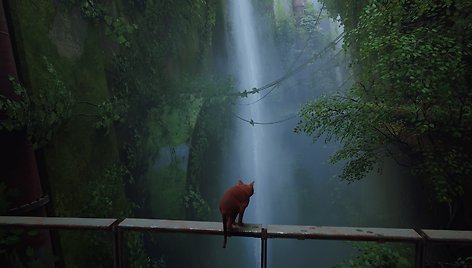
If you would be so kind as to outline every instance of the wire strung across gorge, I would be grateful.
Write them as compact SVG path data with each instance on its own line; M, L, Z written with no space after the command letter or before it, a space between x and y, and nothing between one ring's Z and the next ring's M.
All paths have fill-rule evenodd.
M232 115L239 119L243 121L251 124L252 126L257 125L268 125L280 123L287 121L288 121L297 117L297 115L293 115L287 118L281 120L270 122L257 122L252 119L246 119L234 113L232 113ZM254 102L249 104L239 104L242 105L248 105L256 103L269 94L280 84L280 82L294 74L288 75L286 74L285 76L275 81L280 81L276 83L275 82L270 84L274 84L272 89L262 97ZM330 45L335 44L336 44L340 41L343 34L342 32L335 40L336 41L331 42ZM343 87L350 80L351 76L350 76L336 89L338 90ZM338 56L340 52L338 52L331 58L324 64L326 64L330 62ZM308 61L296 68L299 70L300 68L301 70L301 66L305 66L309 64L312 60ZM271 87L266 85L266 86L258 89L262 90ZM320 55L323 52L327 50L326 48L316 55ZM315 73L322 69L321 67L316 70L315 69Z
M243 97L247 97L247 94L253 94L257 93L262 90L266 89L270 87L271 89L264 95L260 98L250 103L240 103L237 105L251 105L256 103L260 101L266 97L276 89L280 86L281 82L292 75L292 74L286 77L284 75L283 79L279 79L280 81L273 85L267 85L258 89L256 88L249 92L245 91L238 94ZM309 42L313 36L311 33L306 40L304 45L302 49L297 56L292 62L288 71L286 75L292 72L295 65L303 54L308 46ZM315 25L317 25L325 6L324 2L321 8L315 21ZM320 52L317 54L320 54L332 45L332 43L337 44L341 39L338 40L339 36ZM310 61L315 59L317 57L311 57ZM295 70L301 69L300 67ZM274 80L277 81L279 80Z
M252 125L252 126L257 125L269 125L281 123L287 121L288 121L297 117L297 115L293 115L287 118L281 120L270 122L257 122L252 119L249 120L242 117L234 113L232 113L232 115L239 119Z
M303 48L298 55L296 59L292 62L291 66L287 72L283 76L278 79L271 82L259 88L254 88L250 91L245 90L245 91L230 95L237 95L241 97L246 97L250 94L254 94L258 93L263 90L271 88L267 93L260 98L253 102L239 105L251 105L256 103L260 101L266 97L277 88L279 87L282 82L295 74L300 70L304 68L319 58L327 51L332 47L338 44L342 39L344 32L342 32L332 41L319 52L315 54L304 62L295 68L293 67L307 48L310 38L311 40L312 34L306 39L305 44ZM297 115L293 115L287 118L281 120L270 122L257 122L252 119L246 119L232 112L232 115L241 120L249 123L253 126L257 124L260 125L267 125L281 123L293 119L297 117ZM317 17L315 23L318 23L321 15L324 8L324 3ZM328 60L325 64L329 62L339 54L339 51L335 56ZM317 72L322 68L320 68L315 71ZM346 81L341 85L343 85L348 81Z
M271 83L256 90L261 90L266 89L272 86L268 86L271 85L274 87L267 93L263 97L267 96L268 94L274 90L276 85L280 84L282 81L293 75L296 71L301 69L311 63L311 61L316 57L312 57L311 59L305 62L301 65L299 66L291 73L288 72L286 75L279 79ZM267 125L281 123L287 121L288 121L297 117L297 115L294 115L284 119L276 121L270 122L257 122L252 119L246 119L236 114L232 113L232 115L241 120L249 123L253 126L257 124L258 125ZM334 44L334 45L338 43L341 39L341 38L344 33L343 31L335 40L336 41L331 42L330 45ZM349 77L338 89L345 85L351 77ZM317 55L322 55L320 54L327 50L326 46L322 51L316 54ZM254 94L258 92L251 93L253 92L246 92L246 96L248 94ZM330 62L334 57L329 60L326 63ZM316 72L320 70L322 68L318 68ZM256 101L256 102L260 100L260 99ZM337 56L338 54L334 55Z
M250 94L254 94L258 93L263 90L273 87L279 84L310 64L318 58L319 58L334 45L335 45L341 41L343 36L344 36L344 32L340 33L335 39L326 46L319 52L315 54L297 67L292 69L288 71L281 77L259 88L254 88L250 91L244 90L246 91L229 94L231 96L235 96L246 97Z
M306 50L310 41L314 35L312 32L306 39L303 47L301 51L299 51L297 56L292 62L289 69L290 70L294 68L295 64L299 60ZM266 97L270 94L281 85L279 84L275 85L267 92L267 93L257 100L251 103L245 104L243 105L251 105L256 103L260 101ZM321 7L317 17L315 21L315 25L317 25L319 24L319 20L324 9L325 4L323 3L322 7Z
M287 118L281 120L270 122L257 122L252 119L249 120L242 117L234 113L232 113L232 115L239 119L243 121L251 124L252 126L257 125L268 125L281 123L295 118L299 115L293 115ZM335 90L337 91L344 87L351 79L352 77L352 75L351 75Z
M342 51L343 50L340 50L326 61L318 68L311 73L314 74L315 74L322 70L326 65L334 60L339 56ZM280 86L280 84L276 84L278 85L273 86L267 93L260 98L252 102L248 103L236 103L236 105L252 105L260 101L266 97L276 89ZM288 88L284 88L287 90L291 90L295 87L290 87Z
M295 118L298 116L297 114L293 115L281 120L270 122L257 122L252 119L246 119L234 113L232 113L233 116L239 119L252 125L252 126L259 125L268 125L281 123ZM339 91L341 89L350 81L353 76L352 74L350 75L349 75L341 85L337 87L335 91Z

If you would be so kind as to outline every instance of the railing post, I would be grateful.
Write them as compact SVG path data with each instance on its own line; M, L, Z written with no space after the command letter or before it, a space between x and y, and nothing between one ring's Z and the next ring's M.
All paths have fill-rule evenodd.
M422 268L424 267L424 263L425 243L425 237L423 231L419 229L415 229L415 230L421 237L421 239L420 239L415 242L415 267L418 268Z
M114 225L113 228L113 246L114 264L114 268L120 268L124 267L123 264L123 256L122 258L123 250L123 233L118 226L119 225Z
M423 268L424 266L423 259L424 261L424 244L423 240L420 240L415 243L415 267L418 268Z
M266 268L267 266L267 230L266 228L262 228L261 233L261 268Z

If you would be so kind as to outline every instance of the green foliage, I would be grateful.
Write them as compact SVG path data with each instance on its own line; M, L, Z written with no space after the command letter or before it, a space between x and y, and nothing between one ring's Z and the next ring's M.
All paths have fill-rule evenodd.
M210 208L208 204L202 196L198 190L191 186L189 186L184 196L183 197L184 207L191 210L193 215L195 215L196 219L201 220L207 219L210 213Z
M103 173L99 175L99 179L93 180L82 186L81 192L87 195L83 198L88 201L83 203L80 214L89 217L101 217L105 218L110 217L114 217L123 218L132 216L132 206L123 193L125 186L125 184L133 180L127 169L122 165L114 164L103 171Z
M362 10L365 5L370 1L368 0L323 0L319 2L321 2L327 9L330 17L334 19L340 19L341 21L347 28L351 29L357 25L358 21L358 15Z
M48 6L48 23L40 22L45 30L36 41L36 33L30 33L26 42L26 54L44 50L44 42L40 37L47 40L47 31L56 16L63 11L56 3L62 3L73 13L79 8L88 22L84 51L79 58L65 59L58 56L54 46L47 55L56 55L55 63L60 61L70 74L68 85L72 85L76 97L93 105L83 106L84 102L78 102L73 112L80 112L99 120L95 123L83 117L70 123L63 136L54 139L54 147L46 152L48 158L53 158L55 166L47 167L55 176L53 186L57 202L56 210L60 216L90 216L117 217L132 216L133 207L125 197L124 186L128 183L127 190L132 192L142 186L143 176L159 148L149 146L161 132L155 129L167 131L166 141L183 143L189 141L203 101L218 102L220 92L217 87L207 88L192 78L192 83L181 83L186 73L198 73L208 71L212 40L211 36L215 23L215 0L189 1L179 4L172 1L147 0L142 1L59 0ZM162 181L153 190L159 196L155 205L165 214L184 217L183 197L186 187L185 173L181 171L174 173L165 171ZM105 242L107 237L61 235L62 245L83 251L90 241L95 246L88 255L81 260L75 252L64 253L70 263L92 263L97 267L108 267L106 258L112 252ZM107 158L115 159L114 149L117 145L113 139L116 132L121 143L125 145L126 167L112 166L101 174L94 173L98 166L107 166ZM139 256L142 252L142 237L127 239L128 247L138 252L129 254ZM97 154L97 150L90 149L94 144L101 149L109 147L109 156L106 152L103 161L90 156ZM104 137L96 134L94 127L110 131L110 135ZM21 29L28 33L30 22L27 16L19 16L26 26ZM17 5L34 11L28 1L19 1ZM79 143L82 137L92 137L90 143ZM70 183L80 186L76 191L69 191ZM41 14L31 20L33 24L42 19ZM191 197L197 205L198 197L194 192ZM143 262L129 267L147 267ZM145 200L146 196L139 193L135 198ZM33 80L42 81L32 71ZM31 66L35 60L28 59L27 65ZM158 140L156 144L163 146L164 141ZM162 261L156 264L162 267L166 264ZM64 147L70 151L64 156ZM73 161L56 161L61 158ZM110 41L120 44L114 46ZM105 45L108 50L101 50Z
M15 82L13 77L9 77L9 79L13 85L14 92L19 98L23 98L23 101L19 101L7 98L6 96L0 95L1 99L0 105L0 109L6 114L6 119L2 119L1 124L1 128L9 131L20 130L26 125L29 120L29 114L30 100L25 88L20 85L19 83Z
M143 127L138 124L134 124L130 126L130 132L131 134L128 142L124 142L122 149L124 153L126 162L126 166L127 166L129 170L137 170L141 159L139 158L143 155L142 151L145 144L143 138L139 130Z
M208 172L208 169L213 169L217 167L205 167L210 164L207 157L215 153L215 144L221 144L226 136L224 130L228 130L228 123L230 104L233 98L217 98L215 99L209 99L203 104L199 114L198 115L198 120L196 123L191 140L191 153L188 175L191 183L197 183L206 180L200 176L207 176ZM232 86L220 87L228 93Z
M98 105L98 120L95 124L95 127L99 129L105 129L107 134L108 133L114 122L118 122L122 123L125 121L126 117L129 107L128 101L124 98L120 98L116 96L112 96Z
M296 23L295 18L289 14L286 14L282 7L280 7L280 11L276 11L275 30L275 39L280 46L285 49L291 48L295 42L297 36L297 32L295 27Z
M52 252L41 252L36 248L29 246L25 248L19 246L26 241L35 239L39 232L35 230L12 229L10 230L1 229L0 232L0 260L9 267L16 268L22 268L26 267L31 268L45 268L54 266L54 263L58 261L58 258L53 255Z
M319 22L323 17L319 10L315 9L312 3L307 3L305 7L304 14L302 17L297 20L292 14L286 12L280 3L275 12L275 39L280 52L284 54L287 53L302 53L308 55L312 55L316 53L319 48L319 44L326 41L326 36L319 30Z
M374 168L374 164L379 160L383 153L382 146L383 142L382 137L378 135L375 128L366 128L366 126L375 126L378 120L379 110L372 110L377 107L362 103L357 99L335 95L333 96L323 96L317 99L315 102L304 105L300 111L301 120L295 129L297 133L303 132L309 135L313 136L314 141L324 136L325 142L333 141L342 142L343 147L332 156L330 160L333 163L343 160L348 160L342 172L341 178L351 181L360 179Z
M132 202L127 199L124 194L125 184L134 182L132 176L124 166L119 164L114 164L106 169L98 177L99 179L93 180L80 187L79 191L83 192L85 196L82 198L87 201L82 203L80 215L88 217L115 218L121 218L132 217L135 206ZM129 233L126 238L127 252L129 252L128 261L131 267L148 267L148 261L144 249L142 233ZM95 248L94 252L88 255L97 263L105 263L112 258L109 246L109 237L95 232L83 234L83 237Z
M130 14L136 21L139 27L134 36L134 41L137 48L136 55L139 56L140 64L149 63L151 64L143 66L148 70L143 70L146 75L150 71L154 71L160 67L167 68L171 66L164 66L170 64L167 60L172 59L179 63L184 59L188 65L190 60L195 56L200 57L204 56L211 44L211 35L215 22L215 1L211 0L195 1L191 1L184 4L176 4L171 1L158 1L152 0L146 2L145 9L137 14ZM147 40L143 43L139 40ZM194 54L199 52L199 56Z
M183 197L186 191L186 183L185 172L176 166L171 165L165 168L161 168L157 172L153 170L148 170L148 180L145 186L149 192L149 203L153 217L166 219L179 218L185 218L185 209L183 199Z
M128 253L127 262L127 267L155 267L148 256L145 250L144 245L144 234L140 232L131 232L126 235L126 249ZM160 264L164 264L166 263L159 263ZM156 267L161 267L160 265ZM161 266L164 267L166 266Z
M95 24L104 25L105 35L118 44L129 48L131 46L130 37L138 28L137 24L132 23L124 16L114 16L110 10L112 9L106 1L94 0L57 0L63 5L69 9L75 7L79 7L84 17L89 19L95 23Z
M312 2L307 2L305 6L304 13L304 14L300 19L300 25L305 33L309 35L313 35L315 33L321 35L321 34L319 30L319 19L322 18L322 17L319 10L316 10Z
M388 246L372 242L358 242L353 244L354 248L358 253L350 258L351 259L340 261L342 262L334 266L337 268L346 267L357 268L386 268L384 267L395 268L412 267L412 264L409 260L411 253L404 248L396 248L392 246Z
M467 256L469 257L450 257L449 260L435 260L437 261L427 263L427 267L445 267L443 268L450 267L468 268L472 267L472 256Z
M356 27L346 27L345 47L355 56L353 67L357 82L348 91L325 96L303 107L299 114L302 118L295 132L305 132L317 139L324 135L328 141L332 139L343 143L343 148L332 157L333 162L348 160L341 177L350 180L359 179L372 170L379 160L388 155L401 164L407 164L415 174L428 180L434 189L438 201L450 204L463 193L463 181L471 176L472 166L471 153L472 97L469 78L472 74L468 59L472 57L471 35L472 19L464 14L472 10L472 4L464 2L410 1L382 1L370 0L359 16Z
M127 47L131 47L131 43L129 37L134 31L138 29L137 25L129 22L127 18L122 16L115 17L109 14L106 10L105 6L100 4L93 0L83 0L81 4L81 9L84 16L93 20L98 23L101 23L105 25L105 34L110 37L116 42Z
M0 120L0 130L4 129L8 131L13 131L26 130L29 138L35 147L39 147L43 146L50 141L55 131L66 121L71 118L71 113L74 102L71 92L60 78L53 65L49 62L47 58L43 57L48 76L46 78L47 88L35 89L34 94L29 92L12 78L10 76L10 81L12 82L15 94L18 96L19 100L9 99L0 94L0 111L4 113L6 118Z
M457 267L472 267L472 256L468 256L470 257L462 258L460 257L456 260L455 265Z
M161 256L158 261L154 264L153 268L165 268L166 266L166 265L165 261L164 256Z
M130 21L134 21L139 27L134 31L129 40L134 50L120 50L113 53L113 63L110 67L110 86L128 102L127 116L123 117L128 124L127 132L125 136L124 149L127 156L129 169L138 176L146 173L147 165L156 154L161 146L182 144L188 141L203 99L214 97L208 93L215 87L205 88L205 83L196 82L206 79L192 78L186 78L185 74L190 72L200 74L206 71L204 57L210 51L211 35L215 22L215 1L191 1L182 6L169 1L152 1L147 1L137 10L135 4L127 3L129 9L125 12Z

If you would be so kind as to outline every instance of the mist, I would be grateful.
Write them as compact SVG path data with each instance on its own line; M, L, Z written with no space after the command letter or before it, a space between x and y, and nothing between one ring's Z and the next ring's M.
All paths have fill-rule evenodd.
M346 56L339 42L334 49L327 50L323 55L315 59L307 66L275 86L237 100L233 108L234 117L232 125L228 155L224 159L224 168L221 177L223 181L221 191L236 183L239 178L246 182L255 181L255 193L245 214L245 222L258 224L317 225L373 227L410 227L415 224L413 196L401 190L408 179L407 173L388 163L381 174L373 173L364 180L350 184L338 178L343 163L335 165L329 164L329 157L339 148L340 144L325 144L323 138L314 144L309 136L296 135L293 131L298 120L297 115L298 109L308 100L312 100L324 93L343 89L350 85ZM303 39L296 40L296 53L281 54L274 39L274 30L264 14L258 13L251 1L231 1L228 6L230 39L228 51L230 55L229 70L235 80L239 92L247 91L267 85L315 56L303 50L307 42L320 51L337 37L343 30L337 23L322 15L318 32ZM352 252L348 242L280 240L268 240L268 266L273 267L305 267L309 264L314 267L331 267ZM245 259L249 258L256 268L259 264L260 241L248 239L242 246L247 247Z

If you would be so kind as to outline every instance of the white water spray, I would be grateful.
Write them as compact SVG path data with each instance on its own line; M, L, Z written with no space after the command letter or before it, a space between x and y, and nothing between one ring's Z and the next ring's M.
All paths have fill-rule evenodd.
M262 79L263 75L262 70L263 65L260 51L259 36L256 31L255 14L250 0L237 0L230 1L231 39L234 53L231 60L233 65L237 88L241 91L248 90L262 86ZM232 146L235 153L232 163L239 162L239 165L233 166L229 168L235 176L239 176L248 183L250 181L255 180L255 194L252 198L251 203L251 207L246 214L246 221L256 222L260 224L268 220L263 218L262 211L266 211L264 201L267 200L264 196L264 190L266 176L262 168L264 160L262 152L266 136L262 127L258 126L252 126L248 123L243 121L237 121L235 126L236 132L234 136ZM234 112L243 118L257 120L263 115L264 102L260 102L256 104L242 107L237 107ZM251 94L248 98L249 101L253 101L261 96ZM250 211L256 211L255 218ZM237 178L230 178L234 180Z
M296 122L273 125L253 125L235 118L230 132L228 153L222 161L225 165L223 175L224 182L222 192L236 183L239 177L247 183L255 180L255 192L245 214L245 222L265 225L272 224L366 226L376 222L380 226L390 226L403 217L392 217L384 221L377 219L377 214L392 216L397 211L403 211L398 208L386 206L383 198L373 197L376 192L386 196L383 185L371 187L373 180L367 180L350 186L336 178L341 167L327 164L328 157L338 148L338 144L325 145L322 140L312 145L310 137L297 136L292 133ZM257 13L250 0L228 0L230 72L235 79L237 91L251 90L260 87L281 77L288 71L283 68L271 36L273 32L264 25L263 14ZM302 104L324 91L338 88L346 78L341 74L341 68L328 60L334 53L325 53L324 58L317 59L310 71L298 73L296 77L284 81L284 88L278 93L258 101L266 93L251 95L237 101L252 105L235 105L233 112L242 118L256 122L273 122L296 113ZM271 267L331 267L341 259L349 255L349 245L340 242L312 241L305 243L294 240L274 241L269 242L268 262ZM227 267L232 267L234 261L244 259L253 268L260 259L260 240L244 239L244 245L235 245L237 239L231 239L229 247L233 250L241 250ZM316 93L304 81L316 83ZM328 26L323 32L333 31L332 27ZM297 62L289 62L288 66L297 66ZM280 256L298 256L291 259ZM313 55L304 55L305 59ZM313 70L320 70L316 74Z
M229 176L227 186L236 183L236 178L242 178L246 183L255 180L255 193L245 214L245 222L265 225L277 223L277 213L282 213L287 218L295 218L294 211L295 205L290 206L290 202L285 201L283 206L278 207L281 211L274 212L274 204L278 203L284 189L292 182L292 178L287 174L290 170L289 166L291 158L284 152L280 137L281 129L273 125L258 125L257 122L268 122L280 117L274 110L267 98L258 102L262 94L250 94L248 98L237 100L244 103L254 103L250 105L235 105L234 113L242 118L255 121L255 126L239 119L234 122L234 132L231 138L230 152L234 152L227 162L228 166L225 173ZM233 75L236 79L236 87L240 92L245 90L250 91L254 88L258 88L280 77L280 65L273 41L272 31L267 29L260 15L257 15L251 0L229 0L230 40L232 53L230 60ZM246 245L249 251L253 251L256 262L260 260L260 241L248 240Z

